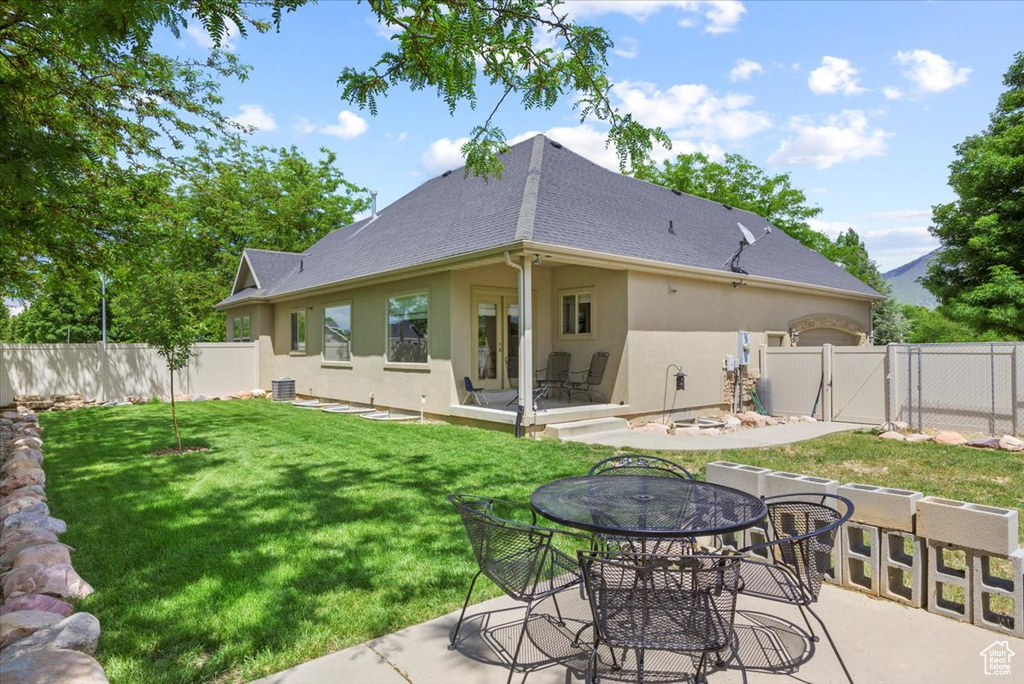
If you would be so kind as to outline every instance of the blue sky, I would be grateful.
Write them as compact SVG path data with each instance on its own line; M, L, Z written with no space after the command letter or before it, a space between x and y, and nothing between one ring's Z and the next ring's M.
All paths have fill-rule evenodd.
M713 157L735 151L774 173L787 172L823 211L813 225L831 235L853 225L882 269L890 269L932 250L938 243L927 232L932 205L953 199L946 182L954 145L985 127L1002 87L1001 79L1017 51L1024 49L1024 2L655 2L575 1L566 6L580 21L605 27L616 44L609 56L614 104L648 124L665 127L675 144L660 157L702 149ZM433 175L460 165L460 139L485 118L500 94L482 87L477 111L463 105L452 117L433 91L412 92L400 85L380 106L376 117L342 101L336 79L343 66L367 67L389 46L387 30L373 23L366 5L339 1L306 7L286 16L280 33L227 38L230 46L253 69L247 81L223 83L224 112L258 128L252 141L273 146L295 146L312 156L323 146L335 151L348 180L378 191L382 207ZM540 131L611 169L618 167L612 152L604 148L604 127L595 122L580 122L568 99L551 110L526 110L509 98L496 120L512 140ZM164 34L155 47L182 56L202 55L209 41L196 29L177 39Z

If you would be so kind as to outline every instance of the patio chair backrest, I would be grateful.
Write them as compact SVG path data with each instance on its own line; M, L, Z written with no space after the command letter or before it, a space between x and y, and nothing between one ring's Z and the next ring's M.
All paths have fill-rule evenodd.
M495 514L495 506L508 509L503 513L512 514L516 508L521 514L531 516L531 521L536 519L530 507L472 495L456 494L447 497L461 517L480 570L508 595L519 600L529 600L536 591L550 546L553 532L545 528L500 517Z
M721 649L728 645L731 639L739 581L739 556L628 553L580 550L578 556L597 629L603 642L618 647L698 652Z
M765 526L776 550L775 561L787 566L796 573L798 578L813 600L817 599L824 575L829 570L831 554L840 527L852 513L852 503L846 515L835 508L824 503L825 497L821 496L820 503L806 501L807 497L816 497L822 495L787 495L765 499L768 511Z
M596 386L601 384L605 373L610 356L609 352L600 351L593 354L589 368L584 381L585 384Z
M545 369L544 382L555 384L563 384L568 382L569 372L571 360L571 352L561 351L554 351L549 354L546 368Z
M464 382L465 388L467 392L472 393L476 392L477 390L473 385L471 380L469 376L464 376Z
M651 456L632 454L620 454L605 459L594 465L588 472L588 476L607 475L637 475L661 477L677 477L685 479L694 480L694 476L684 467L666 459Z

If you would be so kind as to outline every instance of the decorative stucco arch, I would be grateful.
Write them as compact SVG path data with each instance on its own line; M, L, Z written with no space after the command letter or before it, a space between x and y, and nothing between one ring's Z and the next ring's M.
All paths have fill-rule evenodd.
M836 314L810 314L790 321L789 330L791 341L794 347L797 343L797 336L801 333L813 329L823 328L836 329L848 333L856 338L858 346L868 345L868 337L867 330L858 321Z

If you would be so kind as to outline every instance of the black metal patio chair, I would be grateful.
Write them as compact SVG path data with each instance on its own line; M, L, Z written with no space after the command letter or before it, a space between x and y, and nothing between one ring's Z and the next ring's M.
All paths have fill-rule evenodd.
M610 356L609 352L600 351L594 353L588 369L581 371L569 371L569 376L579 376L578 380L567 379L565 389L571 401L572 392L581 392L587 395L588 401L593 402L593 394L598 394L604 401L608 400L598 389L602 382Z
M838 495L810 493L764 497L769 512L763 526L767 541L747 546L739 551L748 555L741 564L742 594L797 606L808 628L811 640L816 642L820 641L805 613L810 613L821 626L847 678L852 684L853 680L836 646L823 621L810 607L818 598L823 578L829 567L832 550L842 525L853 515L854 505L849 499ZM754 552L766 553L766 558L750 556ZM839 512L838 504L845 506L845 512ZM834 503L835 508L825 502Z
M665 477L677 477L690 480L695 480L694 476L684 467L666 459L657 457L637 454L618 454L598 462L588 471L588 476L607 475L635 475Z
M634 650L638 682L644 682L645 651L652 650L694 654L700 654L695 676L696 681L706 681L705 673L710 655L728 647L732 638L739 579L740 556L644 554L580 550L578 556L594 619L594 644L587 668L586 681L590 684L597 681L599 647L603 644L609 648L612 670L619 670L622 666L615 654L616 649L621 650L623 662L629 650Z
M554 351L549 353L546 367L536 370L537 382L546 386L549 391L557 389L559 398L563 392L568 394L567 385L569 381L569 373L571 361L571 353L566 351Z
M481 573L486 576L510 597L527 605L522 629L511 661L508 682L511 682L533 608L536 602L551 596L560 625L564 625L556 594L581 584L582 580L576 559L557 549L552 543L555 535L578 539L581 545L589 544L590 538L584 535L553 528L538 526L536 514L529 505L466 494L454 494L447 497L460 514L479 568L472 580L460 616L450 640L450 649L455 647L472 592ZM510 518L529 518L529 523Z

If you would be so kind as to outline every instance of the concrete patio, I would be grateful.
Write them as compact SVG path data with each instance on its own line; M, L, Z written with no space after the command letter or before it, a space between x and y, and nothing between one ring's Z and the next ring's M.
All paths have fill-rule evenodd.
M855 682L878 684L960 684L987 680L982 651L995 642L1006 642L1017 657L1004 681L1024 682L1024 641L853 591L826 585L815 608L828 628ZM258 684L501 684L508 678L508 664L522 623L523 607L505 597L470 606L456 650L448 650L449 636L458 616L457 612L345 649L260 680ZM707 680L712 684L759 682L812 682L822 684L846 681L841 667L818 625L819 643L810 642L797 608L744 596L739 598L734 645L724 668L710 669ZM573 635L589 621L589 608L578 592L570 590L558 598L566 626L558 626L549 601L538 604L530 623L514 682L534 684L566 684L582 680L590 646L573 644ZM645 681L691 681L696 661L682 654L652 653L647 656ZM603 681L636 681L627 659L625 670L616 674L600 668ZM590 629L584 628L583 641L590 639Z

